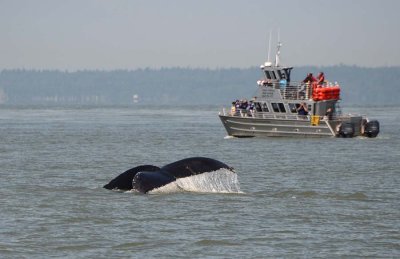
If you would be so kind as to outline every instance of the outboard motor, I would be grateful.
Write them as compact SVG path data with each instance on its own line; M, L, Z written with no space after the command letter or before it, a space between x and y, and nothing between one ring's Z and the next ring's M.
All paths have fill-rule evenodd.
M354 125L352 123L348 122L344 122L340 125L339 132L339 136L345 138L351 138L353 137L355 132Z
M368 122L367 122L364 127L364 136L366 136L370 138L373 138L377 136L379 132L380 127L379 126L379 122L376 120L372 120Z

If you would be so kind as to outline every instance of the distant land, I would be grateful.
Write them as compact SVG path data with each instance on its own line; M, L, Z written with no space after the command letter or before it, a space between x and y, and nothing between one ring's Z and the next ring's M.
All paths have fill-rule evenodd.
M28 70L22 69L4 70L0 71L0 105L7 105L149 105L228 105L233 100L240 98L250 98L255 94L257 87L256 81L262 78L262 72L257 66L245 69L231 68L211 69L173 68L104 71L94 70L87 70L71 72L52 70ZM294 68L292 75L292 81L301 81L309 71L316 75L320 70L324 72L328 81L337 82L341 85L342 92L341 97L345 105L369 105L373 106L394 105L400 105L400 67L390 67L368 68L354 66L338 65L339 66L319 67L306 66Z

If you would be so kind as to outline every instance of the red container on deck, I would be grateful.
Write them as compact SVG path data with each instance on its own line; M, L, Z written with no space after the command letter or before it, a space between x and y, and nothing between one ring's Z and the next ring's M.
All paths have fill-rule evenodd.
M313 90L312 97L314 101L328 100L335 99L337 100L340 99L340 89L339 85L335 85L337 86L329 87L313 87Z
M319 99L322 100L327 100L329 97L329 88L318 88L320 89L319 92Z
M333 93L333 99L340 99L340 89L339 85L335 85L337 86L332 87Z
M322 99L319 98L321 97L320 94L320 90L323 88L315 88L317 87L313 88L313 92L312 96L314 101L318 101Z

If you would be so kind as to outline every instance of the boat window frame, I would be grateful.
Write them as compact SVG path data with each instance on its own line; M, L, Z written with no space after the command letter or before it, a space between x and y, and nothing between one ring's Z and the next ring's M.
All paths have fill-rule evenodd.
M297 109L301 106L300 105L299 103L288 103L289 109L290 112L293 113L298 113ZM294 111L293 109L294 107Z
M286 113L286 109L284 103L278 103L279 109L280 109L282 113Z
M290 80L290 76L292 68L284 68L283 70L285 73L286 80L289 82Z
M277 70L278 76L279 74L279 79L282 80L282 79L286 79L285 74L284 72L283 74L281 70Z
M261 108L262 112L268 112L269 114L270 110L268 106L268 103L264 102L266 103L262 103L261 105Z
M254 108L256 112L261 112L262 110L260 102L254 102Z
M267 78L267 79L271 80L271 76L269 72L271 71L264 71Z
M271 103L272 109L275 113L279 113L280 112L279 107L277 103Z
M274 103L276 102L272 103L271 101L272 110L276 113L286 113L286 109L284 103Z

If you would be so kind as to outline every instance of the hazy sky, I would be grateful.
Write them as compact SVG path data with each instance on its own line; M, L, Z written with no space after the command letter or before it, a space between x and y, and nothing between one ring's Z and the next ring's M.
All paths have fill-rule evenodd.
M75 70L80 69L125 69L171 67L213 68L258 66L267 60L269 30L273 30L273 49L275 49L278 28L283 44L281 58L283 65L314 65L323 66L339 64L355 65L371 67L380 66L400 66L400 0L281 0L277 1L261 0L156 0L59 0L0 0L0 69L10 68Z

